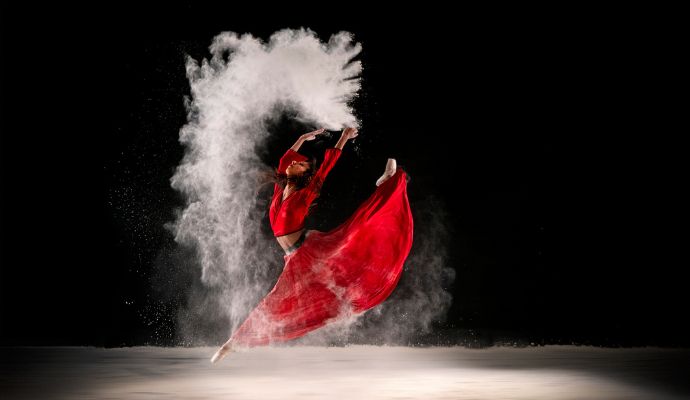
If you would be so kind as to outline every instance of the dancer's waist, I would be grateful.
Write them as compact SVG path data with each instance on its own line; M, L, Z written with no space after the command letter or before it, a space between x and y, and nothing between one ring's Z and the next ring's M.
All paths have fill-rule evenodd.
M306 237L307 230L305 228L301 233L300 237L298 238L296 242L286 249L285 250L286 254L290 254L297 250L303 243Z

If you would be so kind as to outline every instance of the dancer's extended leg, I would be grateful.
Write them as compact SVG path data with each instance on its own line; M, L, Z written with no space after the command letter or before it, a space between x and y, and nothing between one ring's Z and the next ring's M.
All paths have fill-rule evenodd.
M211 359L211 363L215 363L221 360L231 352L234 351L232 340L233 339L230 339L215 353Z
M395 174L395 173L397 169L397 164L395 159L391 158L388 158L384 173L376 182L376 186L379 186L388 179Z

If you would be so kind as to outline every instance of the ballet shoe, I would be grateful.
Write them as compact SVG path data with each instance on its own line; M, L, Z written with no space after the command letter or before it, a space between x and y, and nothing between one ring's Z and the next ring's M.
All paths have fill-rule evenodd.
M376 182L376 186L379 186L388 179L395 174L395 173L397 169L397 164L395 159L393 158L388 158L384 173Z
M210 361L215 364L224 358L231 352L233 351L232 344L228 343L226 343L214 354Z

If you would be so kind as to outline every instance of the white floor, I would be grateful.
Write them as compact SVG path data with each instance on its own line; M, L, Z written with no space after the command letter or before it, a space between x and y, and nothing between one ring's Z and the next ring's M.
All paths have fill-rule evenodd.
M297 347L257 348L235 353L215 365L208 361L217 348L176 348L142 347L107 349L80 347L21 347L0 348L0 398L5 399L356 399L526 399L532 400L582 399L690 399L690 391L685 379L690 363L690 350L647 348L619 349L567 346L473 349L455 347L416 348L396 347L352 346L348 347Z

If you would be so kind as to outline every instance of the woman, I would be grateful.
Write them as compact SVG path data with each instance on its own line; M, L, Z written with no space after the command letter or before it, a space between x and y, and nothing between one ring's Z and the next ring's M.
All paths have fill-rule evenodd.
M412 244L413 223L406 192L407 178L405 172L397 167L394 159L388 159L384 174L377 180L375 192L362 203L349 219L331 231L323 232L312 230L305 232L304 220L313 201L318 197L325 178L338 160L347 141L357 136L357 128L345 128L335 147L326 150L323 161L317 170L314 162L297 152L303 143L323 133L321 129L302 135L280 160L278 174L286 184L275 183L269 214L270 223L276 239L285 252L285 266L274 287L210 360L215 363L239 346L250 347L294 339L345 316L361 313L385 300L396 286Z

